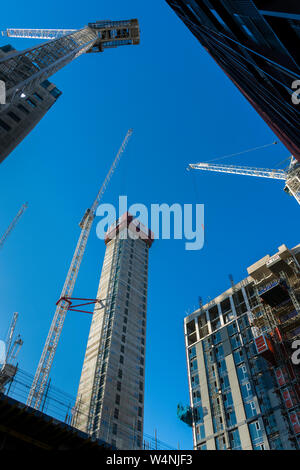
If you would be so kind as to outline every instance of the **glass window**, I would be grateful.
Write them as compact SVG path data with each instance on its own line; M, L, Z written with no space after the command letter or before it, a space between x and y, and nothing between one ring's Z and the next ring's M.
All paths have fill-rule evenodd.
M1 119L0 120L0 128L1 126L4 130L9 131L11 130L11 126L9 125Z
M35 92L33 95L34 97L40 101L43 101L43 99L39 94Z
M242 385L241 388L241 392L244 399L247 399L253 396L251 385L250 382L246 382L248 383Z
M199 385L199 377L197 373L196 375L192 376L191 383L192 381L192 386L193 388Z
M239 335L235 335L230 338L231 342L231 345L233 350L236 349L241 346L241 342L240 337Z
M252 401L250 402L245 404L245 410L247 419L251 418L257 415L256 405L254 401Z
M234 410L231 410L226 413L227 422L227 426L230 427L235 426L237 424L236 415Z
M223 358L222 360L218 362L219 372L219 373L223 373L227 371L226 364L225 360Z
M216 356L218 360L219 360L224 358L224 349L222 345L219 345L219 346L215 348Z
M196 357L196 347L194 346L190 348L189 351L189 355L191 359L195 357Z
M53 88L50 92L50 94L55 98L59 98L57 97L61 96L62 92L56 88Z
M239 350L234 351L234 355L233 353L235 364L237 365L241 363L242 361L243 363L243 353L241 349Z
M216 449L219 450L226 450L226 442L225 437L226 436L222 435L220 436L215 439Z
M253 444L258 444L263 441L262 430L259 421L255 421L249 424L249 430L251 437L251 438Z
M112 433L115 435L117 434L117 424L115 423L113 423Z
M196 426L196 438L198 441L203 440L204 440L206 436L205 433L205 428L204 424L203 424Z
M15 113L11 111L7 113L9 117L11 117L14 121L18 123L19 122L21 121L20 117L15 114Z
M228 335L231 336L237 333L237 327L236 322L234 322L227 327Z
M248 378L247 368L246 368L245 364L243 364L237 367L237 374L240 382L241 382Z
M225 389L230 388L230 384L228 375L223 375L220 379L222 391L227 390Z
M229 407L233 406L233 401L231 392L228 392L223 395L223 399L225 408L229 408Z
M45 81L41 83L41 86L46 89L52 84L47 80L45 80Z
M18 105L18 109L19 109L25 114L29 114L29 110L24 106L21 104Z
M213 336L213 344L217 344L222 342L221 334L219 330L218 332L216 332Z
M241 445L239 433L238 429L235 430L230 432L229 431L230 446L232 450L242 450Z
M196 404L200 402L201 401L201 397L200 390L197 390L193 392L193 400L194 404Z
M36 108L37 106L36 104L32 99L28 98L27 97L26 101L32 108Z

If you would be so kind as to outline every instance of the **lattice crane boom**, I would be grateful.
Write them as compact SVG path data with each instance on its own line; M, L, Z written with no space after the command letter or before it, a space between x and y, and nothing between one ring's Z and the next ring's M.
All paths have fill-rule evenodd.
M58 303L43 350L27 400L27 405L39 409L42 402L43 395L48 381L51 368L61 334L64 322L69 305L64 299L72 296L79 270L84 254L91 229L95 216L95 212L102 197L133 132L131 128L127 133L125 138L105 179L90 209L88 209L79 225L81 229L80 236L76 247L60 297L61 301Z
M6 351L6 361L7 363L10 355L12 345L12 341L14 334L18 318L18 314L16 311L13 315L13 317L9 330L7 338Z
M76 58L87 52L102 52L104 49L127 45L134 45L139 44L140 40L139 24L137 19L132 20L112 21L99 21L91 23L79 30L33 30L9 29L1 33L11 37L47 39L52 40L23 51L14 51L0 58L0 79L6 83L6 93L7 101L13 100L16 95L27 94L34 90L34 88Z
M273 179L286 180L287 178L287 171L278 169L280 170L265 169L252 167L229 165L216 164L202 163L198 163L194 164L190 164L188 168L206 171L211 171L224 173L244 175L259 177L269 178Z
M77 30L75 29L32 29L10 28L0 32L1 36L15 38L20 38L41 39L55 39L74 32Z
M19 220L23 214L26 210L28 206L28 204L26 203L24 204L23 204L15 217L3 235L0 240L0 249L2 248L6 240L17 224Z
M234 174L267 178L285 181L285 191L296 199L299 205L300 203L300 164L292 155L289 167L287 170L279 169L267 169L251 167L231 165L227 165L207 163L201 163L189 164L188 171L189 169Z

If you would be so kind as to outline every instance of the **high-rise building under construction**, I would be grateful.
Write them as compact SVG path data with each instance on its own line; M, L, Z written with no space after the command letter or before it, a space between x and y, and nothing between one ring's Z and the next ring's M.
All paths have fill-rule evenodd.
M230 449L237 450L282 449L291 450L300 448L300 367L293 359L294 351L292 347L300 335L300 245L290 250L283 244L274 256L266 256L248 268L248 277L237 284L232 283L232 287L187 317L184 322L191 407L178 406L178 416L193 428L194 448L200 450L221 450Z
M144 391L145 375L146 317L148 266L148 253L153 241L152 233L126 212L108 231L105 238L106 249L97 298L103 305L96 304L88 340L77 397L77 412L74 423L76 427L95 437L100 438L122 450L142 449L143 438Z

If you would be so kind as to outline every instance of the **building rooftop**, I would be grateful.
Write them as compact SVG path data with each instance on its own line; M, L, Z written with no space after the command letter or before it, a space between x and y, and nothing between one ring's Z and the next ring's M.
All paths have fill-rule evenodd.
M292 255L294 255L300 263L300 244L296 245L293 249L288 249L284 243L278 248L278 252L272 256L268 255L265 256L249 267L247 269L249 275L245 278L239 282L235 284L235 291L251 283L260 279L265 280L272 275L268 267L269 267L271 262L279 257L280 259L285 260ZM199 315L200 311L207 310L219 303L229 296L233 294L233 288L231 287L204 305L200 308L196 310L185 318L185 322L188 322L195 318Z
M153 232L144 225L137 219L128 212L126 212L113 224L108 228L105 239L106 244L113 239L122 231L126 229L133 234L132 238L138 238L143 240L151 247L154 240L154 236Z

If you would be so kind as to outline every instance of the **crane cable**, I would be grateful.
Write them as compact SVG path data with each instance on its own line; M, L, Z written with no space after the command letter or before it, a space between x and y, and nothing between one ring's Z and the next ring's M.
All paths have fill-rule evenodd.
M280 166L282 164L291 159L291 156L290 156L285 159L281 161L275 165L274 164L274 168L276 168Z
M237 156L259 150L270 147L277 144L278 142L276 141L269 144L257 147L251 148L247 150L240 152L223 156L222 157L218 157L211 160L209 160L203 163L207 163L223 159L231 157Z

